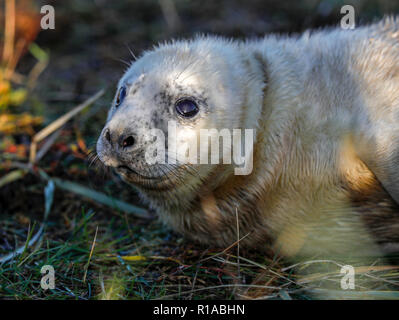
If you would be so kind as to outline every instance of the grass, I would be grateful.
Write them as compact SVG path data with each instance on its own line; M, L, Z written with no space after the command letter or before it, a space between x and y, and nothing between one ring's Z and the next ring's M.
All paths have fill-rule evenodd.
M210 260L202 264L192 263L211 253L182 242L178 236L172 234L155 221L132 224L131 219L122 214L111 217L103 217L91 209L83 209L79 214L73 214L61 230L59 224L53 221L48 223L48 231L38 245L28 250L12 261L2 266L0 273L0 294L6 298L55 298L59 299L74 298L82 299L99 298L117 298L147 299L160 298L168 294L179 299L179 292L189 291L194 287L219 286L223 283L229 283L234 277L228 269ZM41 267L48 264L56 269L56 289L45 292L40 288ZM197 297L231 298L231 292L222 286L219 290L205 291ZM14 230L22 242L25 230ZM96 228L98 228L98 235L93 247L93 241ZM94 252L89 260L92 247ZM84 282L86 271L88 276Z

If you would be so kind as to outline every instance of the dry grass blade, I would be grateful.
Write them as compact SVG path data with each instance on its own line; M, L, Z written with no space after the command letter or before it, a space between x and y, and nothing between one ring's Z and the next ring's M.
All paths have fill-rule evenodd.
M31 238L27 240L26 244L18 248L9 254L0 258L0 264L2 264L6 262L23 253L26 249L26 248L30 247L40 238L42 234L44 229L44 225L42 224L40 227L40 228L36 234Z
M145 261L149 259L156 260L165 260L174 262L180 265L181 266L182 266L186 265L182 262L172 257L156 256L144 256L140 255L126 256L119 256L113 257L115 259L131 262L138 262Z
M86 281L87 274L90 263L91 258L94 251L94 249L97 237L98 230L98 226L97 226L95 234L91 248L91 249L87 264L86 263L85 270L83 279L83 283L87 282Z
M48 64L48 59L44 59L46 60L40 60L38 61L30 72L28 76L27 87L29 91L32 91L40 75L46 68Z
M56 186L60 188L80 195L93 200L99 203L104 204L113 208L118 209L124 212L135 215L141 218L151 218L146 209L134 206L125 202L116 199L108 196L102 193L92 190L81 185L76 183L55 178L53 180Z
M294 268L300 266L312 264L317 263L331 263L337 265L338 267L342 267L344 265L332 260L309 260L311 261L306 261L297 263L289 266L287 267L282 268L281 271L285 272L286 271Z
M355 267L355 270L356 274L371 272L391 270L395 270L399 269L399 266L389 265L383 265L381 266L367 266Z
M241 278L240 273L240 258L239 260L240 254L240 234L239 227L238 210L236 206L236 219L237 237L237 276L239 280Z
M30 156L30 163L34 163L36 156L37 143L39 142L58 129L64 125L69 120L80 112L85 108L90 105L98 99L104 94L104 89L102 89L84 102L76 107L72 110L62 116L37 133L34 137L32 141Z
M37 153L37 154L35 158L35 162L38 162L47 152L55 142L58 137L60 136L61 130L62 129L59 129L49 137L49 138L43 145Z
M5 31L4 40L3 55L2 57L3 61L10 61L10 60L13 55L14 46L15 32L16 12L15 4L15 0L6 0L5 5Z
M27 172L26 170L18 169L19 170L14 170L10 172L4 176L0 179L0 188L6 185L7 184L17 180L23 177Z
M133 262L142 261L146 261L147 259L147 257L139 255L136 255L132 256L119 256L115 258L119 258L125 261Z
M229 250L235 246L241 241L251 234L250 232L249 232L241 238L233 243L222 251L211 256L200 260L196 264L204 262L208 260L213 259L224 254Z

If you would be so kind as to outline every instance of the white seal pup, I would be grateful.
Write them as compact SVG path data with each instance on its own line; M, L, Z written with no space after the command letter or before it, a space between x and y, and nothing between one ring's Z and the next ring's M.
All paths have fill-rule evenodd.
M106 124L98 140L97 151L100 160L107 166L114 167L124 180L136 186L143 200L172 228L195 240L215 246L228 246L235 242L238 230L242 246L260 249L273 248L288 256L298 254L393 251L399 241L399 77L399 22L395 19L386 19L380 23L351 30L332 29L305 33L299 37L268 36L263 39L242 42L209 36L163 44L145 53L131 65L119 82L115 99ZM166 163L148 163L146 153L157 138L150 138L151 129L158 128L169 142L171 120L179 137L178 144L196 145L201 129L217 129L214 133L217 139L222 129L254 129L254 140L249 174L235 174L235 163L210 163L180 162L169 155ZM221 161L228 148L219 153Z

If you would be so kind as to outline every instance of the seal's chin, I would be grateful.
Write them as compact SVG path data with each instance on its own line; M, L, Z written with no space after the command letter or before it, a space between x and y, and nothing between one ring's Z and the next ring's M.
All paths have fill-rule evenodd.
M158 180L162 179L162 177L154 176L150 176L144 175L133 169L128 166L124 165L121 165L116 168L118 172L127 172L131 174L135 175L143 179L148 180Z

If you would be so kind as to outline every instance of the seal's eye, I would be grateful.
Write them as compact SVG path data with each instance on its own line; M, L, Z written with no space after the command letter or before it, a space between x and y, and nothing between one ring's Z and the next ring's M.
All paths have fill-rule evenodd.
M119 91L118 94L116 101L116 107L118 107L123 101L126 95L126 88L123 86L122 86Z
M182 99L177 102L175 106L176 110L178 113L180 115L186 118L190 118L196 115L199 111L199 109L197 105L193 100L189 99Z

